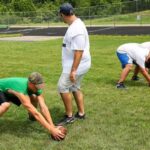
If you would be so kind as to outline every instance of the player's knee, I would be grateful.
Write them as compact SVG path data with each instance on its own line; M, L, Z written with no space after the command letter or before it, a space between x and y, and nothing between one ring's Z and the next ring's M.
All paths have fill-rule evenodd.
M8 109L10 107L11 103L7 102L6 102L1 105L4 109Z
M132 70L132 66L134 65L130 64L127 64L126 66L129 70L130 72Z
M6 102L5 102L1 104L0 107L0 114L2 114L7 111L11 104L12 103Z
M68 93L69 92L69 88L60 82L59 82L57 86L58 92L61 93Z

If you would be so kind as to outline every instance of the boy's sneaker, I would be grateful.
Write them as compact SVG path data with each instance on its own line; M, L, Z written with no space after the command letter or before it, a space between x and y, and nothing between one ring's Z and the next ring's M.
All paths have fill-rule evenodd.
M126 88L123 82L119 82L121 83L117 83L116 87L119 89L125 89Z
M75 121L75 117L74 116L70 117L69 118L66 114L63 119L62 119L57 123L58 127L59 125L63 125L67 124L72 123Z
M137 76L133 76L131 80L136 81L140 80L139 79L139 77Z
M82 115L79 115L78 111L75 115L75 118L78 119L85 119L85 114L81 116Z

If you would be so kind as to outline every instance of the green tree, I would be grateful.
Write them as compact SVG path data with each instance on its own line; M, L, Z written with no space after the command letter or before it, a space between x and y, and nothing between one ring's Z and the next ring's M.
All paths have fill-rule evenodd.
M32 17L30 16L35 16L36 15L35 11L36 13L36 8L32 1L33 0L12 0L11 6L13 11L15 12L19 12L21 13L16 13L17 17L19 14L19 16L28 17L26 16Z
M6 4L11 2L11 0L0 0L0 3Z
M35 6L32 1L33 0L12 0L12 4L11 2L14 11L17 12L22 12L35 11L36 9L35 10Z

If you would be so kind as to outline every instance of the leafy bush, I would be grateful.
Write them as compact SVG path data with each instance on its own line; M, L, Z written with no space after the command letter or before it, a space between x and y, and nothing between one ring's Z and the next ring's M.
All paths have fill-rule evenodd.
M26 12L25 15L26 16L30 15L34 15L33 11L34 13L36 10L36 9L32 1L33 0L13 0L11 4L12 7L15 12Z

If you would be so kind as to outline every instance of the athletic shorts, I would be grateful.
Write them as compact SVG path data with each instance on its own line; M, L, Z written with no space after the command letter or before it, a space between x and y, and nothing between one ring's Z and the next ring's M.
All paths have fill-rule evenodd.
M133 64L133 61L131 57L126 53L121 53L117 52L117 55L122 65L122 68L126 68L124 67L128 64Z
M70 74L62 73L59 79L58 84L58 92L61 93L75 92L79 90L80 90L80 85L83 78L84 74L80 75L76 75L76 82L74 83L73 84L70 80Z
M14 96L10 96L7 94L1 91L0 92L0 105L5 102L11 102L18 106L22 105L21 104L20 100L16 97Z

